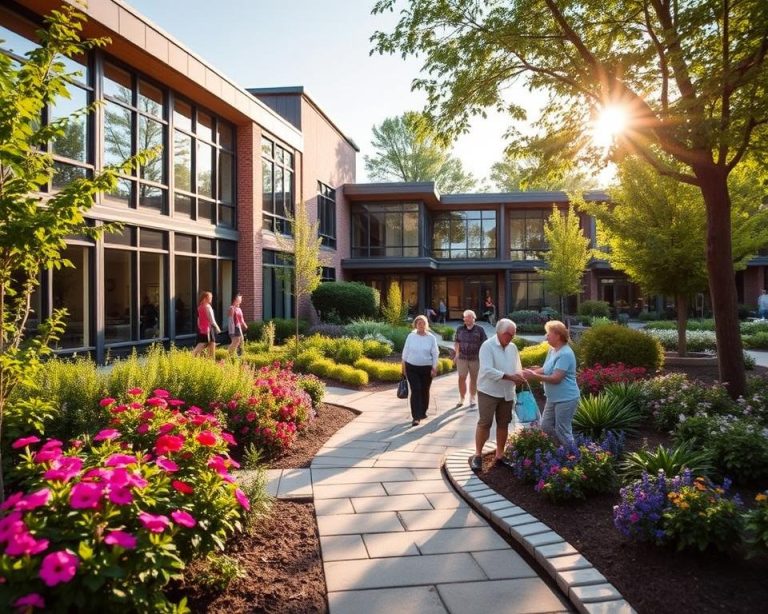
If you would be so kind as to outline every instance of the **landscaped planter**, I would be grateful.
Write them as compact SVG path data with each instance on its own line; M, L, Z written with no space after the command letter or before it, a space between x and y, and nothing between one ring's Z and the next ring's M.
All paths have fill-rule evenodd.
M700 352L688 352L685 357L681 357L675 352L665 352L665 358L664 365L668 367L673 366L698 367L707 367L718 366L718 356L712 354Z

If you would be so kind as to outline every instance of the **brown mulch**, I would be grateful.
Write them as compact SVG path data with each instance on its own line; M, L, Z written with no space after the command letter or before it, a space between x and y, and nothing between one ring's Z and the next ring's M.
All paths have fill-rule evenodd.
M765 584L768 573L768 561L764 558L746 562L739 558L712 552L682 552L627 542L613 526L611 514L617 495L595 496L584 502L555 505L533 491L531 486L518 484L505 467L491 467L491 458L485 458L481 478L502 494L546 523L573 545L620 591L640 614L738 612L749 613L762 610L766 595ZM227 554L237 559L245 573L244 579L235 580L225 589L213 589L189 582L176 595L187 595L192 611L233 614L241 612L280 613L327 612L326 588L312 502L275 501L268 517L259 523L254 533L239 536L230 542ZM332 405L323 405L318 418L286 455L270 463L270 468L308 467L315 453L330 436L355 417L351 411ZM628 447L638 447L645 439L650 447L668 442L668 436L648 429L636 440L628 442ZM717 379L717 369L686 371L690 376L709 382ZM379 385L376 389L394 389L392 383ZM757 369L765 376L768 369Z

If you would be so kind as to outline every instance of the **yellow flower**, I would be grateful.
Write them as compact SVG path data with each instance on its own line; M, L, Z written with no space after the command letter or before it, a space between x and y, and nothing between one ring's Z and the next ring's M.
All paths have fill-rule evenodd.
M756 495L755 500L758 502L763 502L768 500L768 496L764 493L760 493Z
M679 507L682 509L687 509L690 507L688 503L684 501L679 503Z

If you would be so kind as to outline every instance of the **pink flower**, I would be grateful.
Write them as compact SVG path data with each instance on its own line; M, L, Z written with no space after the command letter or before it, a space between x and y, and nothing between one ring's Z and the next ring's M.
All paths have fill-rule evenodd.
M176 510L171 512L171 516L176 524L183 526L187 528L193 528L197 523L193 516L187 512L182 510Z
M153 392L154 396L159 398L166 399L170 397L170 392L164 389L155 389Z
M137 396L142 394L143 392L142 388L135 387L128 390L127 393L132 396Z
M232 446L235 446L237 443L233 435L227 432L222 432L221 435L222 439L227 443Z
M194 488L190 485L182 481L178 480L172 480L172 487L179 492L183 494L191 494L194 492Z
M0 519L0 542L8 542L14 535L27 531L27 527L23 521L21 511L15 511L10 514Z
M109 490L108 497L111 502L117 505L127 505L133 502L133 496L131 490L127 488L110 488Z
M136 537L126 532L118 530L108 532L110 533L104 538L104 542L109 545L114 545L128 550L136 549L137 541Z
M172 423L165 423L159 426L157 431L161 434L164 434L169 432L175 429L176 428L176 424Z
M44 478L49 480L67 482L78 474L82 468L83 462L81 458L69 456L62 456L53 460L49 469L43 474Z
M96 441L111 440L119 437L120 435L119 431L115 429L104 429L94 436L93 440Z
M217 440L215 435L209 431L203 431L197 435L196 439L201 445L206 446L212 446L216 445Z
M158 455L181 450L184 443L184 437L180 436L163 434L156 440L155 451Z
M20 491L9 496L0 506L0 510L4 510L12 508L24 497L24 493Z
M57 551L49 554L43 559L39 574L44 583L48 586L51 587L64 582L68 582L75 576L79 563L78 557L68 551Z
M48 488L44 488L23 497L16 505L16 510L21 511L31 510L46 505L50 497L50 491Z
M164 457L158 457L156 461L157 466L169 473L177 472L179 468L177 464L173 461Z
M149 425L146 423L142 423L137 427L136 432L139 434L146 434L149 430Z
M80 482L73 487L70 496L70 506L74 509L94 509L98 507L104 488L102 484Z
M113 414L118 414L127 411L128 407L124 404L120 404L110 408L110 412Z
M141 523L143 524L145 528L151 532L158 533L162 532L171 525L167 516L150 514L146 512L140 512L138 516Z
M116 453L107 458L104 464L108 467L123 467L138 463L135 456L131 455Z
M235 496L238 502L244 509L249 510L250 508L250 503L247 496L245 494L241 489L237 488L235 491Z
M182 400L178 399L170 399L172 400L168 400L168 405L172 407L180 407L184 405L186 403Z
M23 437L18 439L12 443L12 449L18 449L27 446L31 444L37 443L41 440L37 436L31 435L33 436Z
M10 556L21 556L37 554L47 549L49 544L48 540L42 539L37 541L32 534L27 529L25 524L19 531L10 535L8 539L8 544L4 553Z
M113 398L109 397L102 399L99 403L101 407L107 407L115 403L117 401Z
M32 608L45 609L45 602L42 596L36 593L30 593L18 598L12 605L20 610L27 611Z
M167 406L167 402L165 399L157 397L154 397L147 399L146 404L156 407L163 407L163 408Z

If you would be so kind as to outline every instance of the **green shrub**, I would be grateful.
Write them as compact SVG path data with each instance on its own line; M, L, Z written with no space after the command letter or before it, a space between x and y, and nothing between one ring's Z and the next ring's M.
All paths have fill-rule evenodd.
M768 490L755 495L755 507L744 514L744 540L748 547L748 555L753 556L761 554L768 554Z
M645 322L653 322L659 320L660 316L659 312L641 312L638 316L638 320Z
M437 366L438 375L440 375L451 372L455 366L453 360L449 358L439 358L438 361L438 368Z
M545 329L544 324L525 323L517 324L517 332L525 334L545 334Z
M636 433L638 427L642 420L642 416L630 406L624 404L620 399L604 394L581 398L573 420L573 429L596 440L601 438L609 431L618 432L622 431L629 435Z
M522 366L526 368L533 366L539 366L543 365L545 359L549 348L550 347L547 342L543 342L536 345L526 347L520 351L520 355Z
M276 318L270 321L275 327L275 342L279 344L284 342L288 339L295 338L296 332L296 319L291 319ZM299 335L305 335L309 327L308 321L301 319L299 322Z
M708 386L695 382L690 382L684 374L674 373L643 381L643 411L651 416L658 430L672 430L678 422L699 414L721 415L734 412L734 405L723 385L717 384Z
M352 322L345 327L346 335L352 337L363 339L367 338L380 339L387 339L392 343L395 351L401 352L404 346L405 340L412 329L408 326L393 326L387 323L370 320L359 319Z
M768 332L759 332L752 335L744 336L743 338L744 348L751 349L764 350L768 349Z
M534 310L517 310L509 314L508 318L512 320L519 327L523 324L528 324L543 325L547 320L547 316Z
M742 418L735 419L730 416L719 416L714 418L715 429L705 449L711 451L715 466L726 476L741 484L755 483L768 477L768 438L758 422L752 419Z
M641 413L643 404L643 387L641 382L633 381L627 381L623 382L615 382L607 384L604 389L605 394L620 400L622 404L630 407L636 412Z
M245 332L245 341L257 342L261 342L265 323L262 321L252 321L247 323L247 328Z
M534 346L539 344L538 343L524 338L516 336L512 341L520 351L521 350L528 347Z
M456 332L454 328L450 326L442 325L432 325L431 329L434 333L438 335L445 341L453 341Z
M301 371L308 371L310 364L324 357L324 356L321 350L315 347L310 347L300 353L294 361L295 368Z
M342 322L348 322L355 318L365 317L374 318L378 312L378 304L376 294L372 288L361 283L355 282L325 282L312 292L311 299L313 305L323 319L323 313L333 311Z
M621 463L620 470L625 481L639 479L645 471L650 475L657 475L660 470L664 471L665 475L673 476L682 474L685 469L689 470L695 475L709 476L712 471L712 458L709 452L695 449L692 445L684 443L670 449L660 445L654 450L644 449L634 452L626 453Z
M242 362L255 369L257 369L271 365L277 361L284 365L286 361L284 355L273 351L268 353L266 352L246 352L242 358Z
M372 379L380 381L391 381L395 382L400 380L401 375L401 367L400 363L376 361L368 358L361 358L352 365L357 369L360 369L368 373Z
M578 313L580 316L599 317L610 317L610 306L606 301L590 300L586 300L581 303L578 308Z
M365 371L343 364L335 365L335 363L329 373L330 378L338 380L343 383L353 386L366 386L369 382L369 376Z
M316 360L308 365L308 371L313 374L324 379L330 377L330 374L336 365L331 359L325 358L321 358Z
M388 290L386 303L381 306L381 313L383 318L391 325L396 326L402 324L407 318L409 309L408 304L402 300L401 286L397 283L391 283Z
M324 382L314 375L311 374L307 375L302 375L298 378L297 383L298 388L305 391L310 397L313 408L317 409L323 401L326 391L326 386Z
M337 340L335 356L336 361L345 364L351 365L353 364L362 357L364 348L363 341L359 339L345 338Z
M579 341L576 351L582 365L589 367L596 364L608 365L618 363L633 367L638 366L643 367L653 372L662 366L664 357L663 349L659 341L639 331L616 325L607 325L589 329L583 333Z
M758 320L753 320L755 321L743 322L740 323L740 330L742 335L753 335L759 333L768 333L768 321Z
M363 340L363 352L366 357L374 359L379 358L384 358L391 355L393 350L393 344L387 340L385 341L374 339L369 339L367 338Z

